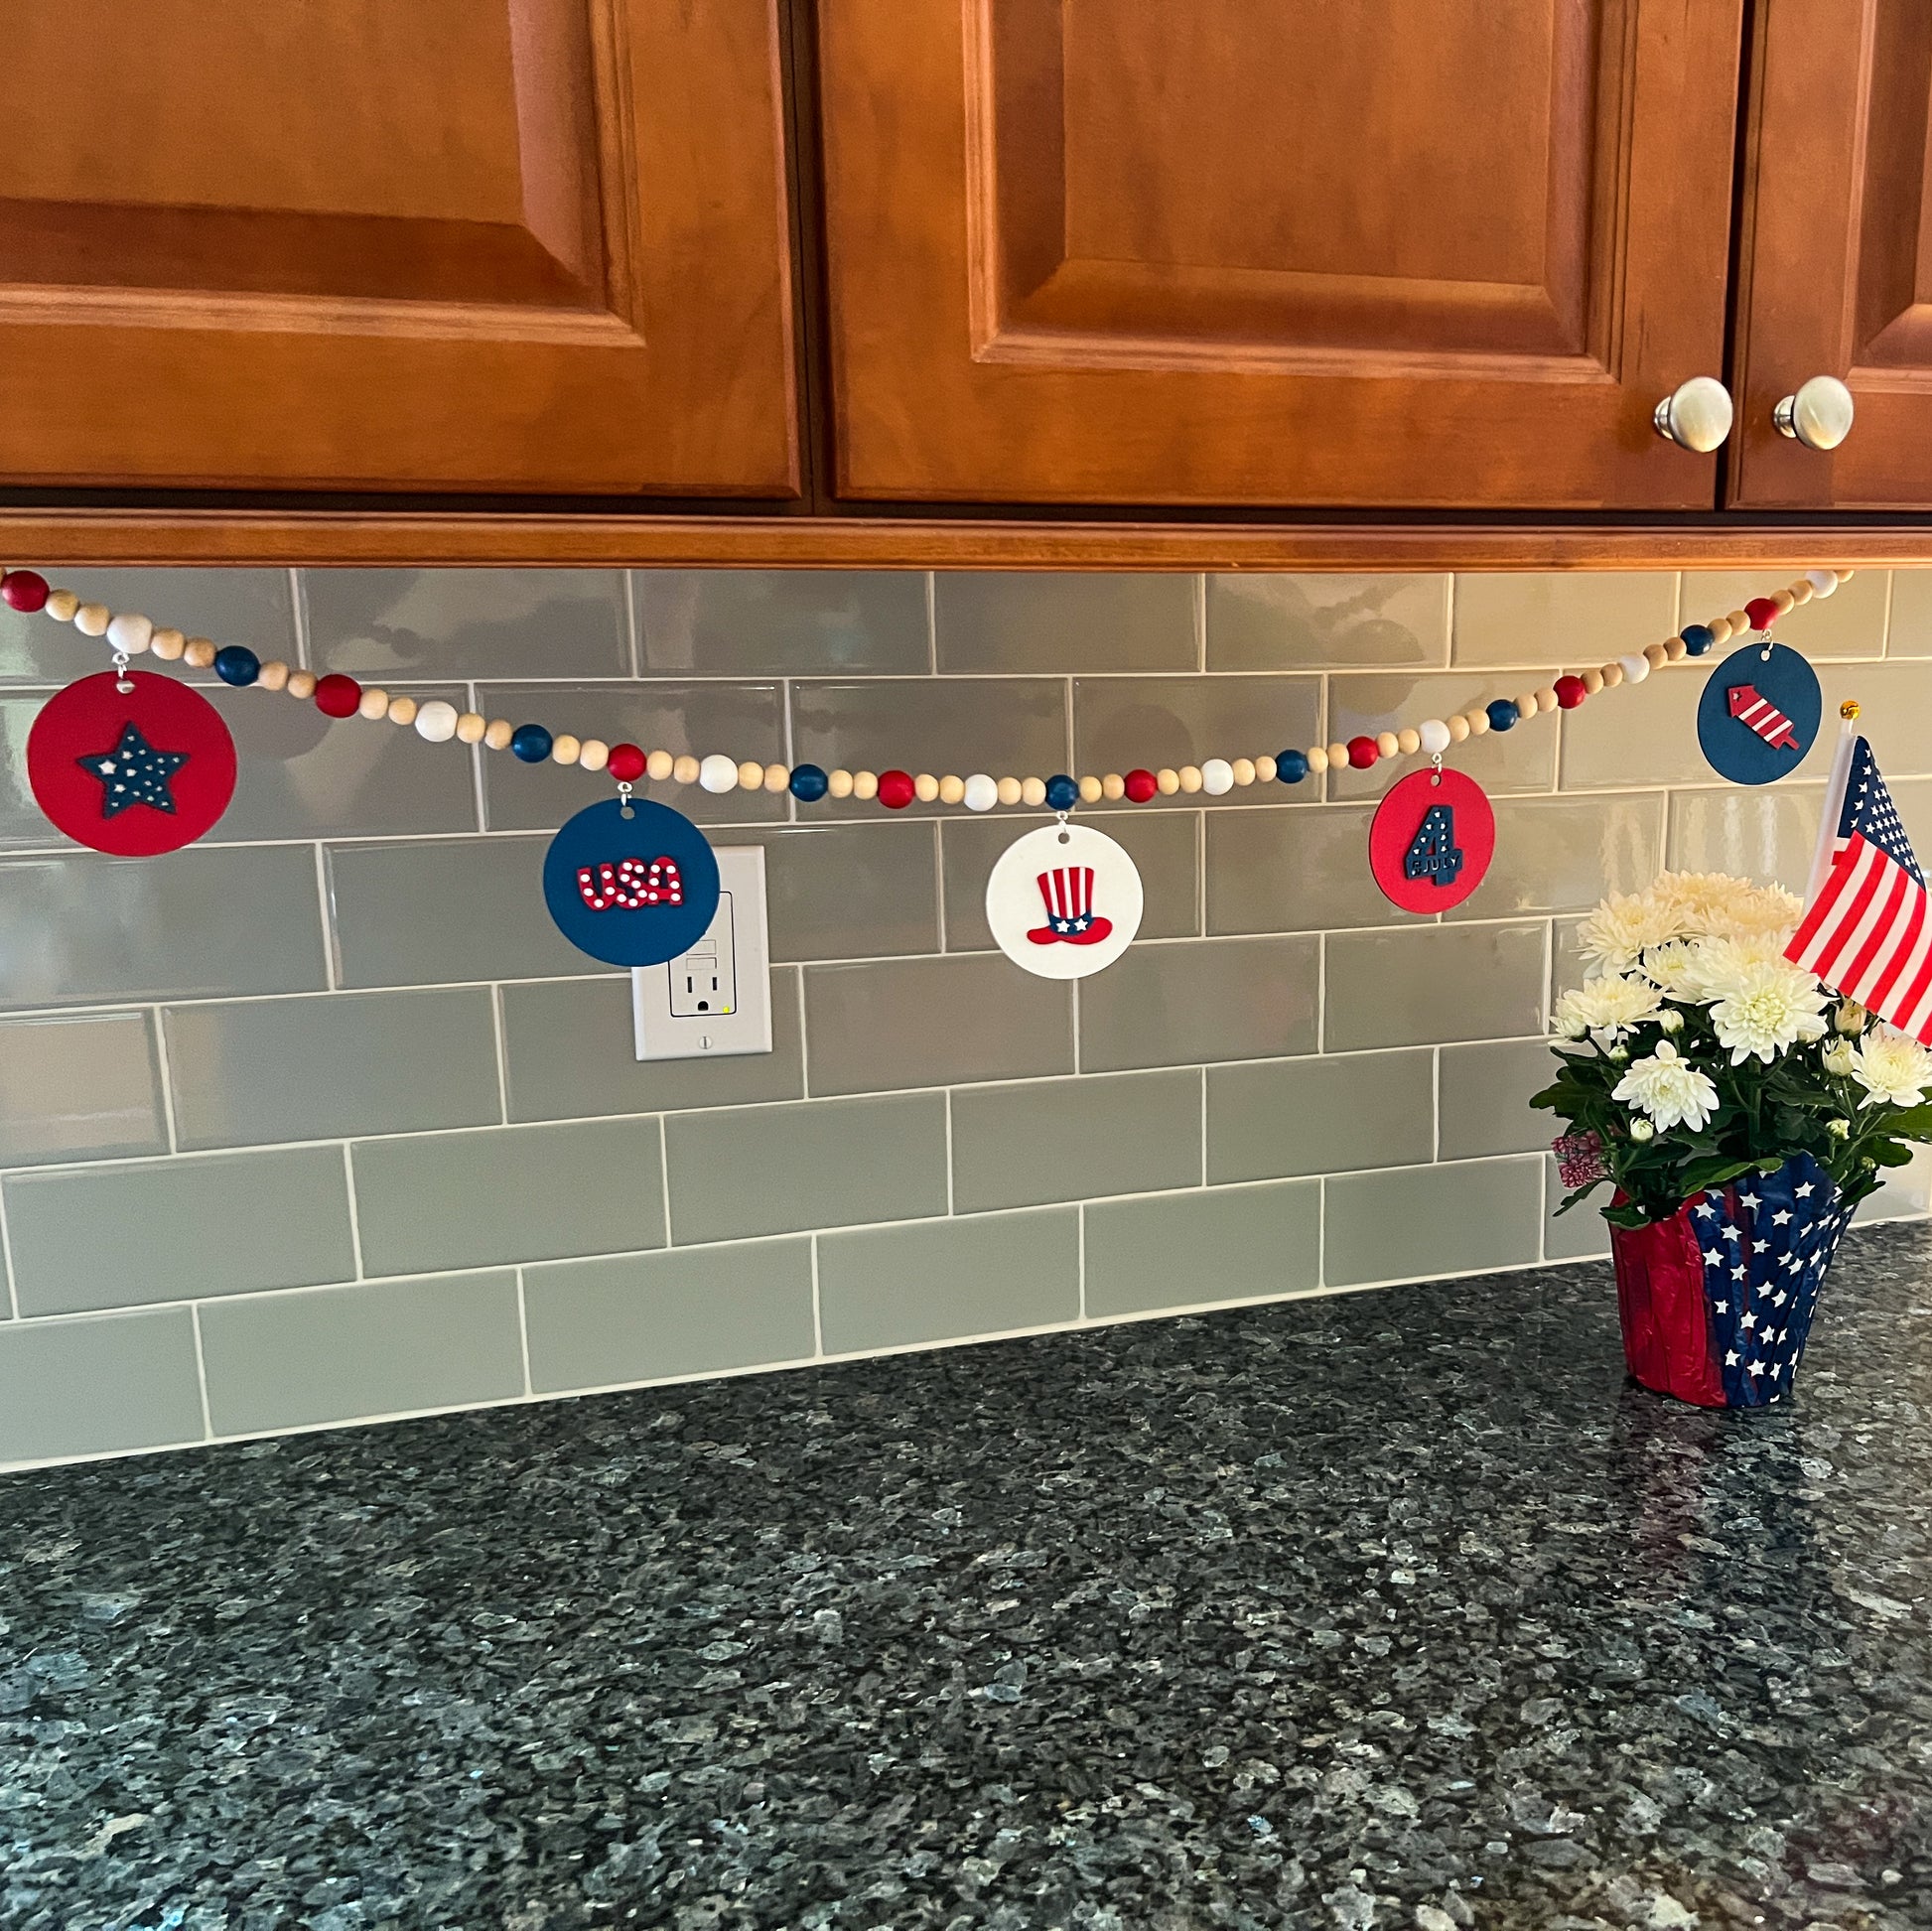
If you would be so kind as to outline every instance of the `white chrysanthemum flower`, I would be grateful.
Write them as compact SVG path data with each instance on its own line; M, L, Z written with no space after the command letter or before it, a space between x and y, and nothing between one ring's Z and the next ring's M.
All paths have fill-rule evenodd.
M1722 874L1666 873L1662 874L1644 897L1667 908L1687 935L1723 937L1785 936L1794 928L1802 912L1801 901L1776 886L1763 887Z
M1657 990L1641 979L1607 974L1587 981L1582 988L1565 993L1557 1004L1556 1029L1568 1037L1581 1037L1587 1031L1599 1045L1610 1046L1639 1025L1658 1016L1659 1006Z
M1587 917L1578 935L1584 956L1615 973L1625 973L1638 964L1647 948L1687 935L1687 928L1674 905L1649 894L1634 896L1611 894Z
M1713 1026L1721 1044L1728 1048L1733 1066L1754 1055L1767 1064L1797 1041L1821 1038L1829 1028L1823 1014L1829 1000L1810 973L1780 958L1759 958L1725 965L1716 971L1707 960L1705 974ZM1747 946L1749 941L1716 941L1710 948Z
M1632 1062L1613 1091L1613 1097L1637 1108L1664 1132L1681 1123L1698 1132L1707 1124L1720 1098L1712 1079L1690 1062L1679 1057L1675 1045L1667 1039L1660 1041L1652 1055Z
M1822 1066L1829 1073L1840 1076L1852 1075L1859 1061L1855 1048L1848 1041L1841 1039L1832 1039L1824 1046L1821 1053Z
M1927 1085L1932 1084L1932 1054L1916 1040L1888 1026L1879 1026L1865 1039L1861 1047L1852 1050L1852 1075L1867 1090L1862 1108L1876 1105L1915 1106L1923 1102Z

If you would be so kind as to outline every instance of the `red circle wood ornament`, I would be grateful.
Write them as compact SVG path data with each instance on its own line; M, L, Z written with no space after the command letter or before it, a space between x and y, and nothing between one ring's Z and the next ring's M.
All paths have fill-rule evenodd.
M1449 909L1468 897L1484 878L1493 856L1496 829L1492 807L1480 785L1459 770L1415 771L1392 786L1378 808L1370 830L1370 867L1379 889L1400 908L1420 914Z
M111 670L78 680L55 695L40 711L28 736L27 759L30 783L40 807L59 830L84 846L119 856L144 857L176 850L204 836L221 817L235 788L236 759L232 738L218 712L202 693L172 677L130 670L122 676Z

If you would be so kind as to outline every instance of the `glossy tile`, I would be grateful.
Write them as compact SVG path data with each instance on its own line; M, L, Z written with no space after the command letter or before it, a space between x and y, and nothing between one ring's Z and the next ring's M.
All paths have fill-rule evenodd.
M955 1212L966 1213L1190 1185L1201 1182L1200 1075L1191 1069L961 1089L953 1094L951 1136Z
M1206 1074L1207 1179L1214 1183L1267 1179L1425 1162L1432 1158L1435 1132L1434 1053L1426 1049L1210 1066Z
M1932 569L1898 569L1890 573L1890 606L1886 631L1886 655L1890 657L1917 658L1932 656ZM1828 602L1835 603L1863 581L1863 576L1855 576L1854 585L1846 586Z
M0 1166L166 1153L167 1134L151 1019L143 1012L26 1018L0 1023Z
M803 1237L535 1266L525 1270L526 1314L532 1387L541 1393L694 1376L809 1357L815 1352L811 1243Z
M1544 1039L1527 1039L1446 1045L1441 1049L1439 1074L1440 1158L1445 1161L1542 1151L1565 1129L1555 1114L1530 1109L1529 1098L1553 1082L1559 1064Z
M945 1098L933 1092L675 1115L665 1121L665 1140L673 1240L678 1246L826 1227L905 1219L947 1211Z
M524 1388L515 1273L507 1270L259 1296L205 1308L200 1320L211 1426L217 1438L515 1398Z
M720 681L572 686L490 684L478 690L479 710L514 723L533 721L580 736L703 757L719 750L742 760L782 761L786 757L781 685ZM505 752L484 754L483 764L484 811L489 830L553 830L574 812L612 795L612 779L552 762L527 765ZM641 783L637 791L705 825L768 823L788 817L786 794L738 790L720 794L667 780Z
M1417 926L1391 931L1326 936L1324 1049L1331 1052L1463 1039L1541 1034L1544 1030L1545 924Z
M621 574L616 571L564 569L331 569L304 572L311 648L316 668L345 672L367 681L406 676L459 679L626 676L631 671Z
M1199 812L1149 808L1133 815L1120 814L1109 820L1106 830L1131 856L1143 880L1144 909L1138 940L1194 935L1197 931ZM1022 832L1022 824L1002 817L949 817L941 823L946 950L953 952L994 949L985 914L985 888L997 859Z
M1207 668L1211 671L1247 671L1292 668L1325 669L1338 665L1440 665L1448 662L1450 578L1445 574L1370 575L1256 573L1208 576L1206 587Z
M315 1147L165 1161L130 1162L101 1169L55 1169L7 1176L3 1193L17 1300L22 1314L61 1313L221 1296L350 1279L355 1273L344 1163L339 1147Z
M1551 1011L1562 993L1580 987L1587 977L1593 976L1597 968L1583 957L1581 946L1582 919L1559 918L1553 921L1553 951L1551 985Z
M1199 660L1197 598L1200 578L1191 574L1133 574L1030 572L940 572L933 578L937 665L940 672L1077 673L1107 670L1196 670Z
M1275 1298L1313 1289L1318 1283L1319 1181L1300 1180L1099 1203L1085 1208L1085 1312L1093 1318L1129 1314L1211 1302Z
M771 956L780 962L935 952L939 949L937 825L877 812L870 820L738 830L717 837L718 846L761 845L766 852L766 888Z
M1677 572L1464 573L1455 579L1451 659L1458 664L1583 667L1636 651L1676 631Z
M1610 892L1637 892L1653 880L1663 861L1666 799L1654 792L1602 797L1502 798L1495 802L1496 844L1490 871L1470 897L1445 914L1450 921L1588 910Z
M186 1307L82 1320L0 1322L0 1464L148 1448L205 1439L192 1317Z
M1327 738L1342 742L1468 711L1500 694L1500 686L1519 691L1524 683L1489 670L1459 670L1434 674L1341 674L1329 678ZM1559 733L1555 720L1540 718L1505 733L1488 732L1453 746L1446 760L1474 779L1493 795L1550 790L1556 782ZM1368 770L1331 767L1326 780L1330 799L1380 799L1392 783L1428 762L1418 758L1380 764Z
M797 969L780 967L771 976L773 1051L723 1058L640 1062L634 1058L631 996L629 978L594 978L503 986L500 992L510 1120L528 1122L766 1102L803 1097Z
M1412 918L1386 898L1374 882L1367 858L1371 806L1327 806L1312 810L1207 814L1205 827L1207 930L1215 934L1396 924Z
M1824 797L1823 785L1777 783L1761 787L1725 786L1721 789L1676 790L1670 794L1668 864L1673 870L1714 871L1782 885L1802 895L1808 879ZM1895 790L1895 800L1912 836L1912 814Z
M1288 936L1133 946L1112 968L1080 984L1080 1068L1082 1073L1286 1055L1315 1050L1318 942L1314 937Z
M222 849L203 845L154 859L113 859L90 853L0 860L0 1005L73 1006L122 1000L319 990L326 984L320 904L313 848L294 846Z
M1716 775L1700 750L1697 729L1698 708L1707 675L1688 661L1653 674L1640 686L1605 691L1577 710L1561 714L1562 755L1561 787L1565 791L1715 782Z
M136 568L51 567L44 572L52 584L69 588L84 599L149 616L157 625L177 627L221 643L244 642L263 658L297 659L291 579L287 570L224 568ZM0 606L0 679L63 682L107 668L110 656L103 644L40 614L23 615Z
M808 1090L824 1095L1073 1072L1071 986L1025 975L1001 954L806 967L804 975Z
M824 1350L835 1354L985 1335L1073 1321L1079 1314L1079 1214L1076 1208L1061 1207L828 1234L818 1240L821 1327Z
M1543 1240L1544 1257L1551 1262L1581 1259L1607 1258L1611 1254L1609 1230L1600 1210L1608 1194L1604 1187L1566 1212L1560 1211L1565 1196L1553 1156L1545 1160L1545 1188L1546 1208ZM1606 1279L1605 1291L1612 1291Z
M548 917L540 882L547 840L532 837L362 844L327 847L326 860L340 982L346 987L398 986L603 973L610 969L567 942ZM314 869L310 853L299 856Z
M637 618L639 668L644 675L703 676L846 675L855 673L923 674L930 668L926 574L918 571L640 570L631 573Z
M1320 729L1320 683L1316 677L1119 678L1086 675L1073 686L1074 771L1102 773L1197 764L1207 758L1257 757L1315 743ZM1306 781L1298 786L1260 782L1211 798L1200 792L1188 800L1212 808L1315 801L1314 787ZM1111 814L1131 813L1139 807L1125 802L1090 807Z
M363 1272L371 1276L400 1275L662 1247L666 1243L656 1123L613 1119L357 1142L351 1148Z
M226 1002L172 1008L164 1017L180 1146L185 1150L304 1141L489 1124L501 1119L490 997L484 988L350 994L299 1000Z
M1878 568L1859 571L1828 599L1815 599L1777 621L1776 635L1809 657L1875 657L1885 653L1887 612L1892 593L1891 573ZM1683 577L1682 608L1685 622L1703 621L1743 607L1749 600L1782 588L1804 572L1804 563L1762 565L1739 571L1686 572Z
M1540 1247L1542 1160L1534 1156L1338 1176L1325 1179L1323 1279L1330 1288L1386 1281L1418 1280L1536 1261Z

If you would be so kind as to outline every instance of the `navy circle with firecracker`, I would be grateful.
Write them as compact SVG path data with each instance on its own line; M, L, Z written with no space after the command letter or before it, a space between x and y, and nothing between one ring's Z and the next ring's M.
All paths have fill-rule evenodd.
M1800 763L1816 738L1823 710L1819 679L1804 655L1786 646L1761 639L1733 651L1711 674L1700 701L1698 725L1700 745L1706 759L1719 773L1733 783L1758 786L1786 775Z
M1449 909L1470 896L1487 873L1496 841L1493 809L1479 784L1457 769L1411 772L1392 786L1381 802L1370 829L1370 868L1380 890L1398 907L1419 914Z
M693 822L666 806L633 798L626 805L619 799L604 800L577 813L560 828L546 853L543 890L551 916L566 938L589 955L618 966L634 967L662 964L689 950L710 926L721 895L716 855Z

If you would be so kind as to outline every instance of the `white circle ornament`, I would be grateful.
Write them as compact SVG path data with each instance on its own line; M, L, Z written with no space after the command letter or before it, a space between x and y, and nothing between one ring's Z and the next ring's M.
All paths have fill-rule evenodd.
M990 876L986 896L987 920L1002 952L1028 972L1048 979L1068 980L1087 977L1118 960L1135 937L1143 914L1144 897L1140 876L1129 854L1114 840L1089 826L1068 823L1043 826L1022 836L1001 855Z

